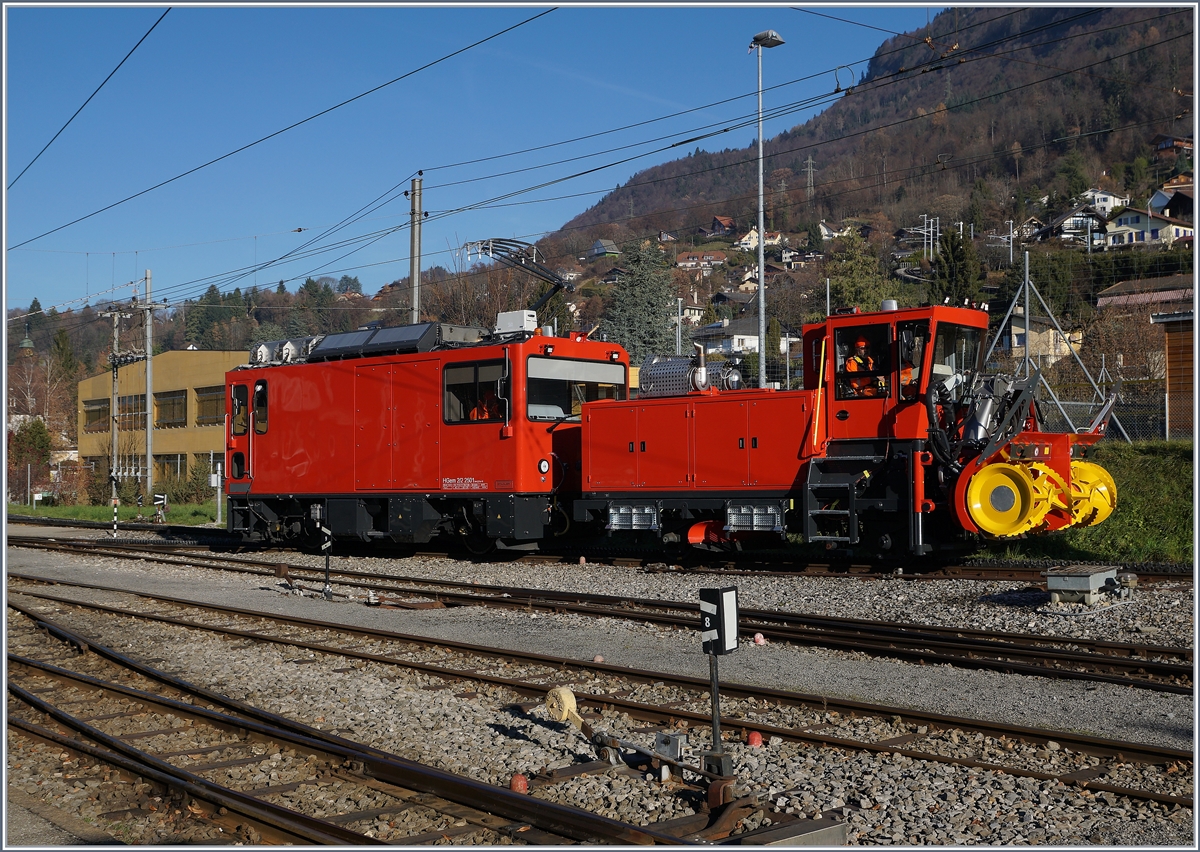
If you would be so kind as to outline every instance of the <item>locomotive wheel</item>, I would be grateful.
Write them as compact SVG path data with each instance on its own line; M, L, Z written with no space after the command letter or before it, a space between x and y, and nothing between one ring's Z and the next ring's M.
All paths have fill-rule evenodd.
M473 555L478 556L485 555L495 549L496 544L496 540L480 533L470 532L462 536L461 541L466 550Z
M1071 460L1071 486L1073 526L1094 526L1108 518L1116 507L1117 493L1115 482L1106 469L1094 463L1082 460Z
M998 537L1009 537L1024 533L1041 523L1050 507L1049 502L1040 495L1031 475L1022 467L1006 463L995 463L986 466L973 475L967 487L967 506L971 519L983 532Z

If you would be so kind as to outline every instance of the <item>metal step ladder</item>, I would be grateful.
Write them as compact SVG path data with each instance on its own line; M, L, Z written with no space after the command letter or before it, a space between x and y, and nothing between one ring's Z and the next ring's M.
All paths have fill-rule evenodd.
M885 456L865 455L814 457L809 466L804 495L805 527L805 540L809 542L834 542L855 545L859 543L858 521L855 487L865 472L871 471L886 460ZM818 520L822 518L845 518L847 535L827 535ZM852 470L830 470L834 467L844 467L848 463L853 463Z

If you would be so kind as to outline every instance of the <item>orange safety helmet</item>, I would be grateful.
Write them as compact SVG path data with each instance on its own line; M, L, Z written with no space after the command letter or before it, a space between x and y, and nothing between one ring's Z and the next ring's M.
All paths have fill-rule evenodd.
M869 346L869 343L865 337L860 336L855 342L855 347L862 347Z

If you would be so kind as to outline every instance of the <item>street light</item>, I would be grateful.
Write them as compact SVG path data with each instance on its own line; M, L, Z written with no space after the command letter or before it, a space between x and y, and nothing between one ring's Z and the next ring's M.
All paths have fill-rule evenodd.
M762 52L764 48L771 48L784 44L784 41L775 30L766 30L755 35L750 46L750 51L758 50L758 129L757 133L758 143L758 299L759 328L758 333L759 369L758 384L760 388L766 386L766 349L765 280L764 245L765 241L764 220L763 137L762 106Z

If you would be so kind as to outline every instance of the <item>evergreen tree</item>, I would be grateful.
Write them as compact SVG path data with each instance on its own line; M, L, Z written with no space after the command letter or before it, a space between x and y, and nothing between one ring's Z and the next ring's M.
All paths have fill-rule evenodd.
M612 301L601 324L601 330L609 340L619 343L625 347L633 364L640 364L647 355L674 352L674 331L672 318L675 295L669 268L660 250L649 239L627 249L625 253L625 264L628 274L622 277L615 288Z
M960 306L967 300L974 300L979 292L980 263L973 245L953 229L943 233L939 241L939 253L935 256L933 266L934 278L930 285L930 301L936 304L944 302L948 298L951 305Z
M10 484L29 482L37 486L49 481L49 464L51 456L51 436L44 422L38 417L29 417L14 431L8 432L8 480Z
M894 289L880 268L879 261L872 248L855 230L841 238L839 248L831 254L827 266L833 307L844 306L855 306L868 311L878 310L882 300L890 297Z

